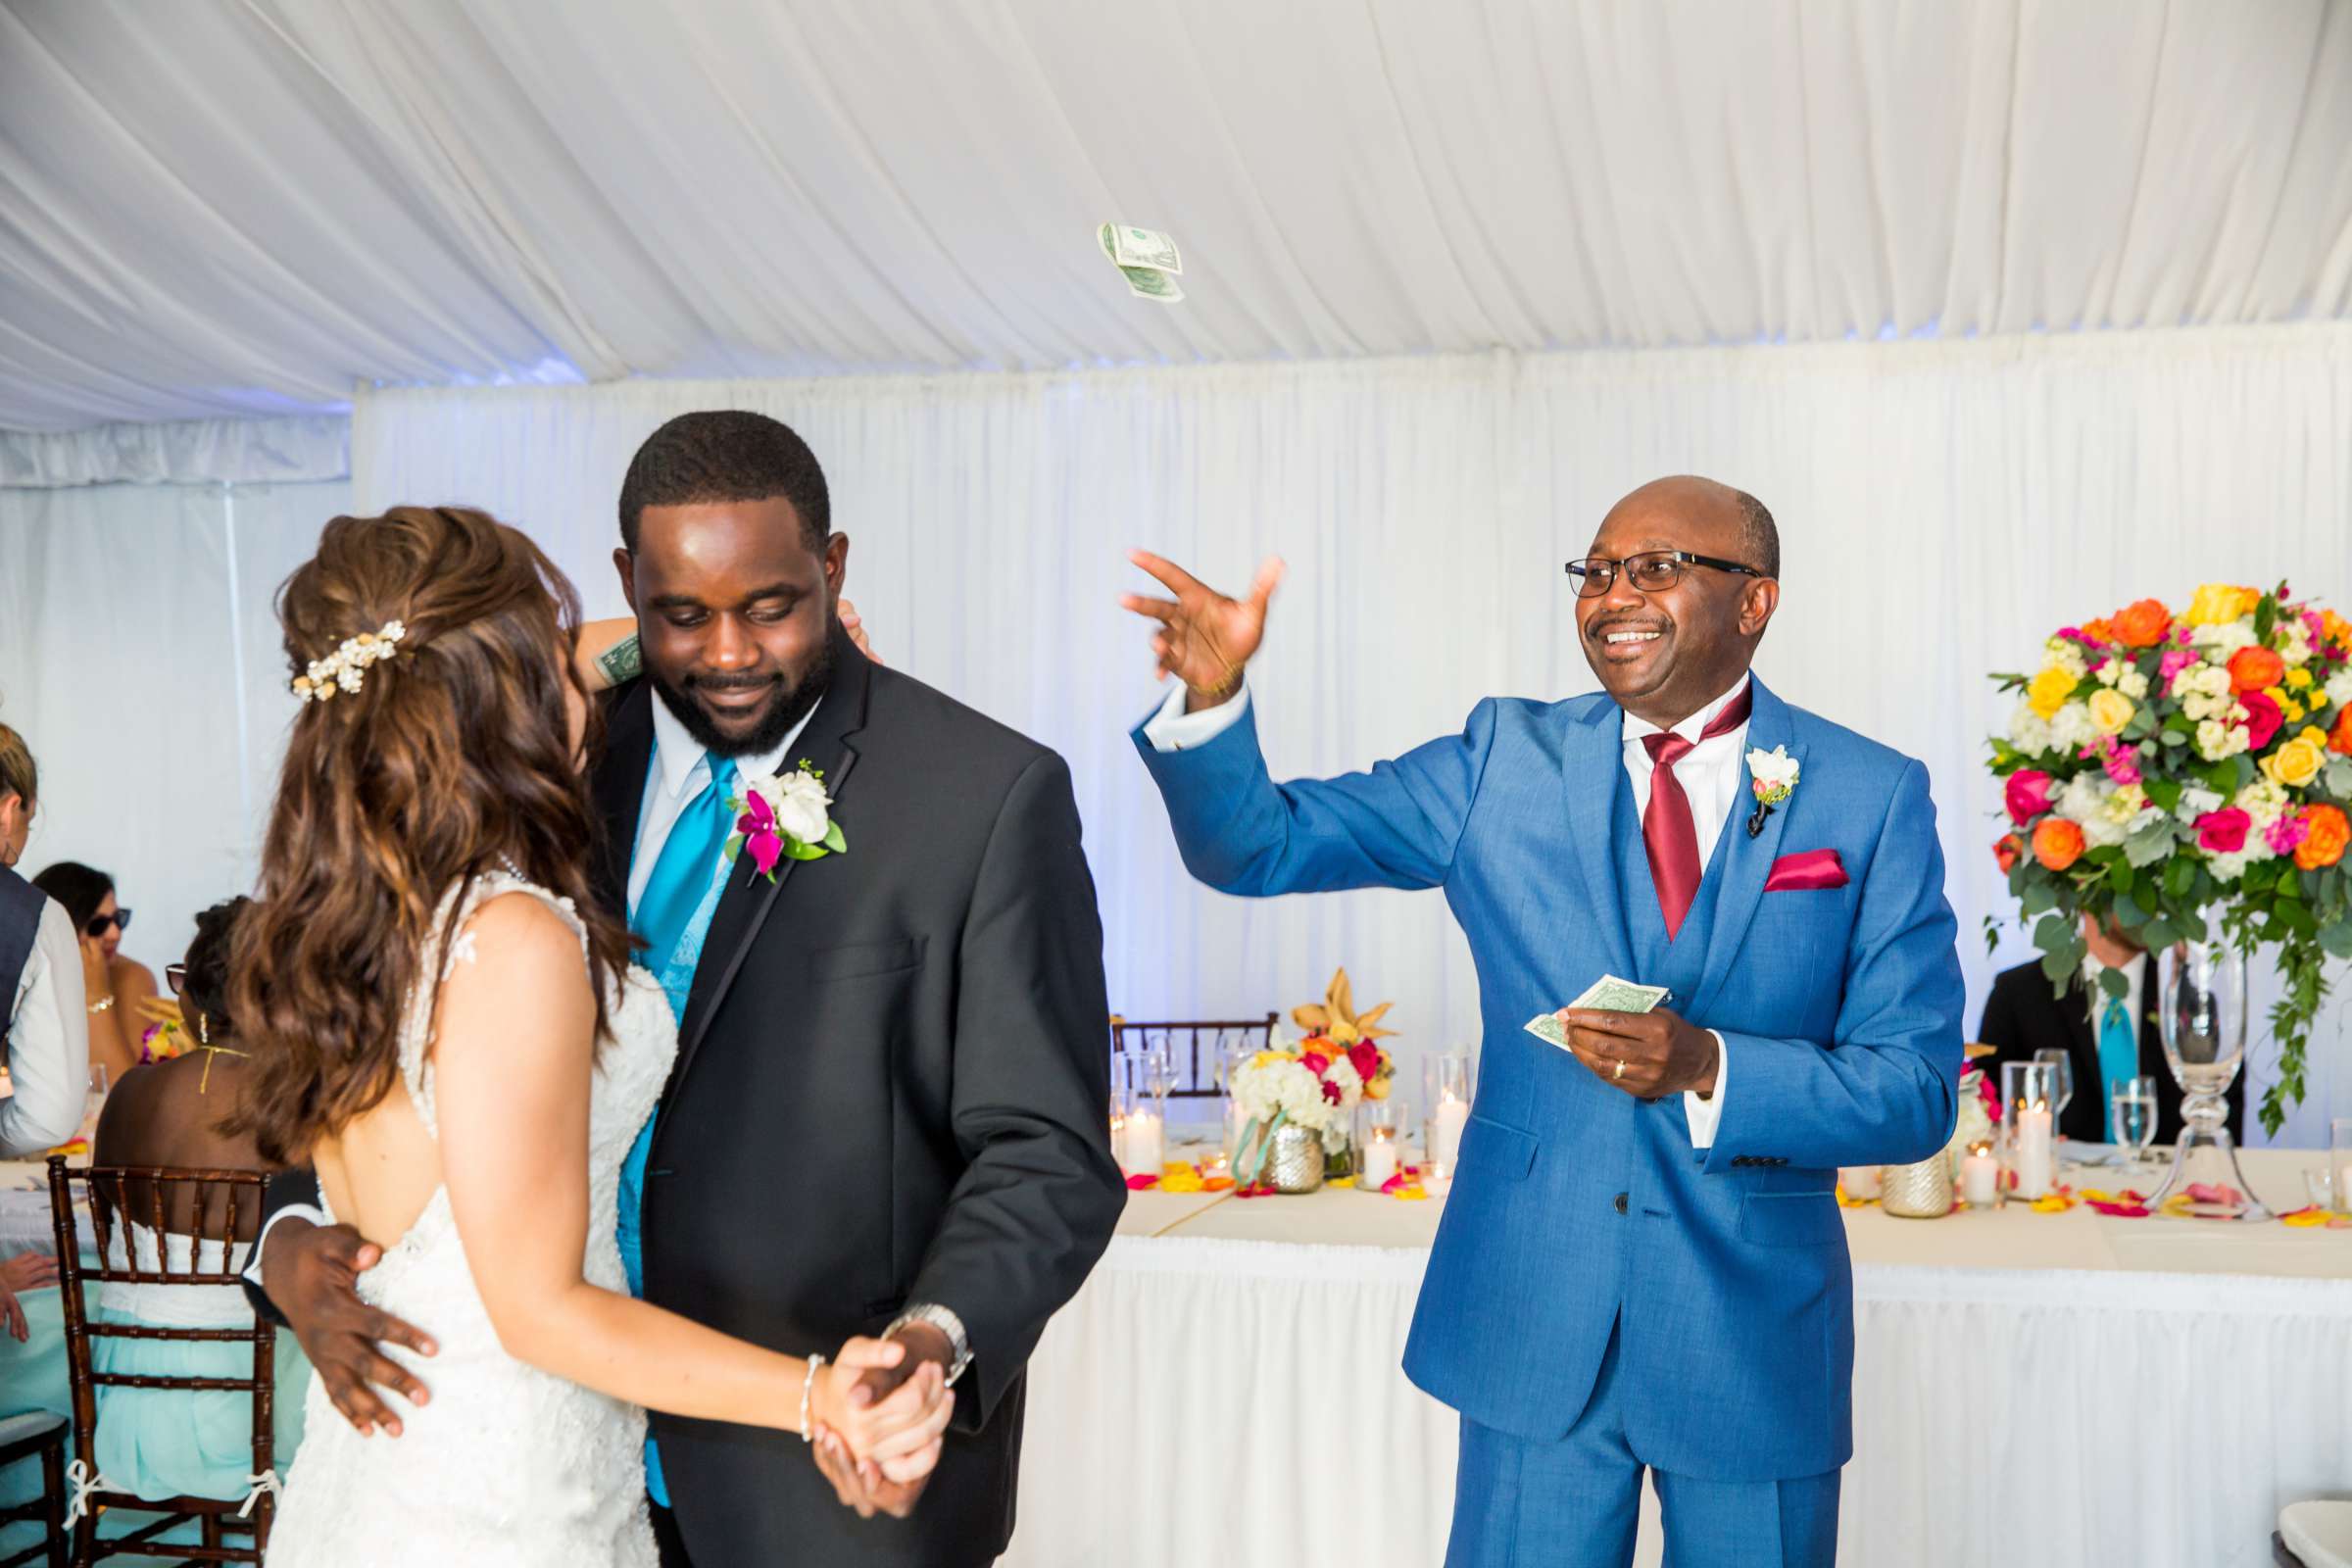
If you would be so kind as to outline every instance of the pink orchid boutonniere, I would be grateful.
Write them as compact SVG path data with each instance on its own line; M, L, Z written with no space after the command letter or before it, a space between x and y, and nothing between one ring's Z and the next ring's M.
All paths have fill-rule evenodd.
M795 771L779 775L745 775L742 794L729 804L738 812L737 831L723 852L730 862L748 852L758 872L773 882L782 859L810 860L847 851L846 840L838 823L829 818L830 798L822 785L823 773L804 759Z

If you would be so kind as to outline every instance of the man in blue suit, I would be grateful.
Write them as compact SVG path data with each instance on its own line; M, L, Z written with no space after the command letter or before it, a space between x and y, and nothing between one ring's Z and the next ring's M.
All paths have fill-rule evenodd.
M1852 1292L1835 1168L1918 1160L1942 1147L1955 1123L1963 990L1924 766L1778 699L1747 671L1778 602L1778 531L1760 502L1709 480L1683 477L1643 485L1613 508L1572 576L1580 638L1605 692L1558 703L1483 700L1462 730L1357 775L1276 785L1263 763L1242 669L1258 645L1280 564L1268 564L1245 600L1222 597L1157 557L1136 557L1175 597L1124 601L1158 623L1154 653L1182 685L1135 739L1164 798L1187 867L1205 884L1245 897L1360 887L1442 888L1469 941L1480 979L1485 1041L1479 1089L1404 1356L1407 1376L1463 1417L1449 1566L1622 1565L1631 1561L1642 1472L1652 1471L1675 1568L1834 1563L1839 1469L1851 1454ZM1671 991L1648 1014L1561 1010L1568 1051L1523 1030L1605 973Z

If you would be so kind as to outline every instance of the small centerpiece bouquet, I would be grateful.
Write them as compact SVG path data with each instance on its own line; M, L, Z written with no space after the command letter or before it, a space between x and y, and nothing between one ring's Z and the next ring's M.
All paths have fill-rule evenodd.
M1991 739L1990 770L2002 778L2010 829L1992 847L2055 985L2069 984L2083 961L2082 913L2110 920L2134 943L2153 952L2183 942L2225 941L2242 955L2274 949L2285 985L2269 1020L2281 1051L2278 1081L2263 1098L2261 1120L2275 1134L2304 1091L2304 1051L2326 990L2325 958L2352 958L2352 873L2344 865L2352 819L2352 621L2293 596L2283 582L2275 591L2207 583L2179 614L2152 598L2050 637L2039 671L1993 677L2020 699L2005 735ZM2111 995L2124 994L2124 976L2111 968L2100 979ZM1986 919L1988 950L1998 922Z
M1386 1002L1358 1016L1345 968L1337 972L1322 1003L1295 1007L1293 1017L1305 1035L1256 1054L1232 1075L1231 1092L1244 1124L1234 1164L1234 1177L1243 1189L1308 1190L1326 1177L1344 1178L1351 1174L1350 1139L1353 1111L1362 1099L1385 1100L1396 1075L1393 1056L1374 1043L1395 1033L1377 1026L1392 1004ZM1323 1161L1310 1184L1295 1166L1304 1158L1303 1136L1312 1134Z

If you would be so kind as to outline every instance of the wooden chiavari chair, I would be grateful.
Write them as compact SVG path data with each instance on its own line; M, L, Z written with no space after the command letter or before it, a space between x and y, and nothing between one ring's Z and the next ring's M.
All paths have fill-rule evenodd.
M1117 1014L1109 1019L1114 1058L1138 1051L1166 1050L1175 1086L1170 1092L1170 1099L1217 1099L1225 1093L1224 1065L1229 1054L1240 1049L1267 1050L1278 1014L1270 1011L1260 1020L1132 1022Z

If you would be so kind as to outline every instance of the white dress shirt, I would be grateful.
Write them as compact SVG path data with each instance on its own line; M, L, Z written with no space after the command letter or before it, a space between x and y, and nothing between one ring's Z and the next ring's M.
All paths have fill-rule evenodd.
M1701 868L1709 861L1736 806L1743 760L1747 722L1701 742L1700 732L1750 684L1745 674L1731 689L1675 727L1673 732L1695 744L1675 765L1674 773L1690 802ZM1249 696L1246 685L1235 697L1214 708L1186 713L1187 688L1177 682L1159 712L1145 725L1145 737L1161 753L1199 748L1220 735L1247 712ZM1628 712L1622 715L1623 760L1633 791L1637 819L1646 810L1654 768L1642 737L1660 732L1657 727ZM1716 1031L1718 1047L1716 1084L1708 1097L1685 1093L1684 1105L1693 1148L1708 1149L1714 1141L1728 1080L1728 1051Z
M89 1083L87 1007L78 946L70 916L55 900L44 900L33 946L18 983L7 1040L8 1064L14 1095L0 1102L0 1158L41 1154L76 1136L86 1108Z

